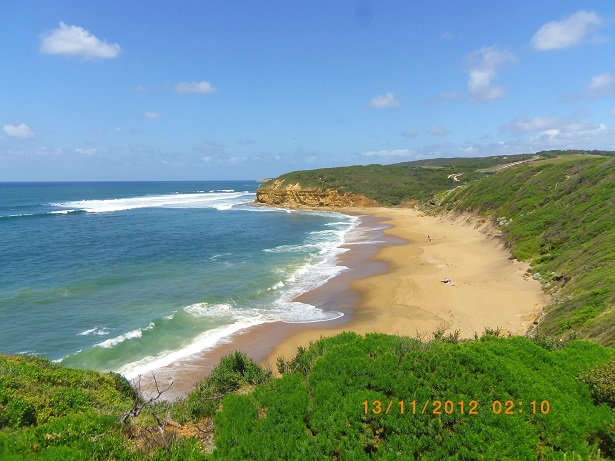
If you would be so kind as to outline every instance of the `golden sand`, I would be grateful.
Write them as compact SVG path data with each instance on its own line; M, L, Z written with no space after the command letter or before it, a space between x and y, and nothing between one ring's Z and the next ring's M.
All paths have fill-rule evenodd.
M324 324L310 325L279 343L262 363L274 369L277 357L292 358L299 346L308 346L311 341L345 331L353 331L361 334L376 332L428 338L438 329L445 329L449 334L459 329L460 337L472 337L475 333L482 334L486 328L500 328L505 335L524 334L549 300L538 283L526 274L529 265L512 259L497 234L497 230L472 218L432 217L413 209L370 208L354 211L386 219L385 223L393 226L385 233L404 239L405 244L385 246L375 257L389 264L388 272L355 281L351 286L361 294L361 299L349 322L333 327Z

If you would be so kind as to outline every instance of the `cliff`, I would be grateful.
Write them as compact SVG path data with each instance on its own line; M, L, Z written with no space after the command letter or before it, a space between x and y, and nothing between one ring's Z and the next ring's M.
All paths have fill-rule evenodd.
M334 189L326 189L324 190L313 187L302 188L298 183L294 184L286 184L284 179L277 179L268 182L259 187L256 192L257 197L256 202L261 204L273 206L302 207L318 208L316 207L331 208L375 206L377 202L364 196L347 192L341 193Z

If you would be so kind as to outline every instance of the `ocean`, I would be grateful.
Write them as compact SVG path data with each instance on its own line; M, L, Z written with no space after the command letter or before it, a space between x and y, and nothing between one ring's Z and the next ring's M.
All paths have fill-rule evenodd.
M234 333L259 324L279 321L296 323L324 321L340 317L341 313L294 301L296 297L325 283L345 269L339 262L339 255L346 251L360 218L332 212L301 211L253 206L257 181L205 181L201 182L88 182L58 183L0 183L0 353L40 355L70 367L120 372L130 379L211 348Z

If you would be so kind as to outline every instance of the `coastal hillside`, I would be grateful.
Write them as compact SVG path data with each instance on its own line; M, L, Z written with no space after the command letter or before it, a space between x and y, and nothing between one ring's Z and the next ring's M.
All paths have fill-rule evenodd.
M508 246L517 259L531 261L533 278L541 281L546 292L552 294L554 299L539 327L545 333L557 335L570 334L592 339L610 346L615 345L615 158L602 157L522 165L445 194L438 209L450 212L470 212L486 217L500 228Z
M364 166L353 166L297 171L284 174L261 185L257 191L257 202L262 204L282 206L334 207L371 205L394 206L429 201L437 194L455 187L468 184L503 170L534 161L554 159L563 156L613 155L613 152L569 150L571 151L545 151L534 154L526 154L473 158L457 158L422 160L388 165L375 164Z
M68 369L39 358L0 355L0 460L208 460L295 460L454 459L593 460L615 459L615 429L614 350L588 341L559 342L546 338L498 338L498 331L489 331L473 340L459 341L456 335L437 331L430 341L380 334L345 333L315 342L288 361L277 360L281 377L275 379L240 352L230 353L184 400L168 403L140 398L138 381L131 389L120 376ZM168 383L158 383L158 396L168 388Z
M333 189L368 198L381 205L418 205L430 213L471 213L489 221L497 227L514 257L532 263L531 276L540 281L553 300L538 328L546 333L554 335L576 335L594 340L606 345L615 345L615 161L613 152L599 151L549 151L528 155L471 159L436 159L385 166L348 167L288 173L260 187L257 196L275 195L270 188L284 189L284 184L292 184L315 195L318 191L330 194ZM297 204L299 193L295 189L295 200L276 204L292 206Z

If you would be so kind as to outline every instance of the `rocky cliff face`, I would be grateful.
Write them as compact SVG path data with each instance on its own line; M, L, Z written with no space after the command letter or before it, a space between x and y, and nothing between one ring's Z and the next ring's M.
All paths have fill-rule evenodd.
M259 187L256 192L257 197L255 202L267 205L274 206L301 207L317 208L321 207L326 208L358 207L373 206L378 205L375 201L361 195L346 193L341 194L336 190L332 189L302 188L297 184L285 184L284 180L273 180Z

